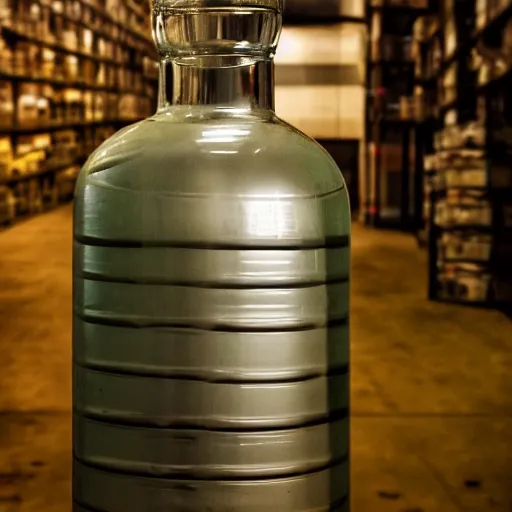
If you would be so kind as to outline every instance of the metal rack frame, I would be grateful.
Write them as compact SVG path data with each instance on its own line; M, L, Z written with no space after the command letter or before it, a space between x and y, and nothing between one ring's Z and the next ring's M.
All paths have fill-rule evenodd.
M512 144L499 144L492 134L496 123L494 101L502 99L506 101L504 91L512 87L512 65L499 76L494 77L484 84L472 83L468 78L468 90L459 88L454 99L440 106L437 118L430 119L428 124L422 122L417 125L424 134L423 141L439 129L445 114L451 110L458 113L458 123L477 118L477 104L483 105L485 138L483 148L487 170L487 184L483 186L451 186L446 189L433 190L430 197L431 206L429 223L427 227L428 273L428 297L432 300L456 303L463 305L510 309L510 302L499 300L495 293L497 285L507 271L501 252L512 249L512 227L504 224L503 213L506 203L512 205L512 187L498 190L493 183L491 170L497 163L512 170ZM451 231L466 233L488 233L493 236L492 248L489 260L484 263L481 259L467 260L442 260L444 265L468 263L478 264L487 269L493 283L485 300L459 299L456 293L453 297L442 296L439 292L439 240L442 234ZM437 225L435 214L437 203L446 196L449 190L482 192L488 194L492 209L492 223L488 226L463 224L451 225ZM439 81L447 69L455 63L460 69L459 74L468 71L467 62L474 48L483 43L489 46L500 46L503 29L507 21L512 19L512 6L510 2L507 6L493 17L481 28L476 28L462 41L457 45L454 52L450 55L443 54L441 64L436 74L435 80ZM419 185L424 177L423 159L418 156L416 166L417 191L418 196L422 195ZM421 140L416 140L417 153L423 155L427 152ZM440 33L432 36L443 36L444 21L441 13L437 13L441 20ZM508 99L508 118L512 123L512 104ZM510 269L508 269L510 282L512 286ZM454 148L454 152L464 148Z

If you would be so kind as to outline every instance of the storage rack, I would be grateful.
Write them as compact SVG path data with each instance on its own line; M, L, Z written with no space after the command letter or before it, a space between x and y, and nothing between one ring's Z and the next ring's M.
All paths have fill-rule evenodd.
M425 225L428 243L429 263L429 299L500 308L510 311L512 302L512 174L512 99L510 95L512 84L512 6L510 0L487 0L487 2L465 0L446 5L437 15L439 26L426 37L426 53L418 55L419 67L427 70L430 66L420 63L439 50L438 65L424 72L424 80L430 80L429 74L434 74L436 95L423 96L425 110L435 113L438 119L429 126L434 142L430 148L421 145L418 149L425 157L418 160L418 173L425 181Z
M414 183L414 152L415 122L413 98L414 80L414 63L411 50L413 24L416 18L428 11L429 0L371 0L367 5L368 22L370 29L367 68L367 116L366 137L368 146L365 185L366 204L364 204L364 221L376 227L393 227L408 230L412 224L414 206L412 202Z
M21 217L40 212L72 197L75 179L79 169L89 154L102 142L121 127L147 117L154 111L157 94L156 50L150 36L148 3L144 0L139 3L134 0L9 0L0 7L0 225L9 224Z

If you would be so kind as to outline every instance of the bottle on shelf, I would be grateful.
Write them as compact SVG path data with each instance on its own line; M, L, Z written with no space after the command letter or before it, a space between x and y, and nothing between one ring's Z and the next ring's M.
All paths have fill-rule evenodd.
M324 149L274 115L272 61L281 29L282 0L171 0L153 3L154 34L161 57L159 103L156 115L118 132L90 156L77 181L74 222L74 510L139 512L143 510L236 511L278 511L347 510L349 477L348 456L348 330L350 211L346 185L336 164Z

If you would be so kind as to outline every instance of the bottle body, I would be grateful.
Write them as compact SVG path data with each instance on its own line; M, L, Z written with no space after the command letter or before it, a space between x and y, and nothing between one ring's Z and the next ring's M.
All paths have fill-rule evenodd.
M76 190L74 228L74 510L114 512L166 511L261 512L265 507L282 512L348 510L348 463L349 349L348 328L350 216L347 191L339 169L321 147L281 121L268 108L247 108L236 102L230 106L178 103L162 107L155 116L116 134L92 155L79 176ZM249 82L233 80L243 90L255 76L249 73Z

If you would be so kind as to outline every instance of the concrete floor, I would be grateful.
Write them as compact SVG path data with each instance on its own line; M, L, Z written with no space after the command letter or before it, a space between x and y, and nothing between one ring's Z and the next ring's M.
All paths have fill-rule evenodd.
M512 322L498 313L426 302L425 254L418 250L411 236L371 231L355 226L352 323L353 373L353 435L352 440L353 512L403 512L512 511ZM0 512L70 512L70 433L71 221L70 205L0 233Z

